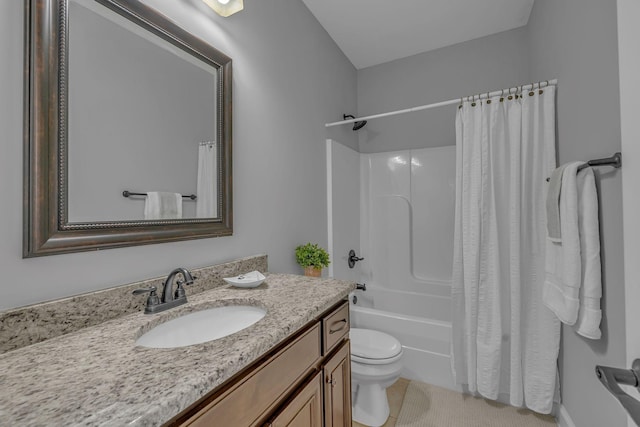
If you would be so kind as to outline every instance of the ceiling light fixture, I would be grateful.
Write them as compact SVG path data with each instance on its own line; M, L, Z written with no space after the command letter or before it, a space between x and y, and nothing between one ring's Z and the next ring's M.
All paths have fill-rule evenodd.
M202 0L218 14L223 17L227 17L239 11L243 10L243 0Z

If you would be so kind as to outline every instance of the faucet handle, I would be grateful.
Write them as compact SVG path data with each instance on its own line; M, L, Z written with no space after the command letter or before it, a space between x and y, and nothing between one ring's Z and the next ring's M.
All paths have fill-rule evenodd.
M157 290L156 286L152 286L148 288L140 288L133 291L132 294L136 295L146 293L148 292L152 295L149 296L154 295Z
M176 299L181 298L186 298L186 293L184 288L183 285L189 285L193 283L193 281L194 280L188 281L176 280L176 283L177 287L174 296ZM192 277L192 279L195 279L197 277Z
M149 297L147 298L146 305L147 308L154 306L159 304L160 302L159 298L156 293L157 289L156 286L152 286L148 288L143 288L137 289L132 292L132 294L136 295L145 293L149 292Z

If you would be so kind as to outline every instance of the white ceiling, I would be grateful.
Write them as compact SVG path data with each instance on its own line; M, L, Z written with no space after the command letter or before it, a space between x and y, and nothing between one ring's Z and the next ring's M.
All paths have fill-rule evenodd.
M357 69L363 68L508 30L520 27L527 24L534 0L302 0Z

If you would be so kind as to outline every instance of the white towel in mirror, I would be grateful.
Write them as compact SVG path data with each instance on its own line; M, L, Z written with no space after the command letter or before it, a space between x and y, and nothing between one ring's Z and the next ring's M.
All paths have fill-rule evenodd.
M214 142L204 142L199 145L198 161L197 184L196 216L199 218L214 218L218 217L217 206L218 196L217 183L218 179L217 164L217 144Z
M167 219L182 219L182 195L178 193L164 192L148 192L145 204L144 217L146 220Z

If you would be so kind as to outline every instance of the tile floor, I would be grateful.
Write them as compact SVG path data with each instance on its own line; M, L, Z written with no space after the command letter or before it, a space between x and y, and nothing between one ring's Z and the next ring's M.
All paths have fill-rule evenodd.
M390 410L390 415L388 421L381 427L395 427L397 418L401 408L408 384L410 380L401 377L399 380L387 389L387 393ZM353 427L367 427L354 421L352 424Z
M397 419L401 409L410 380L401 377L397 382L387 389L387 394L390 410L390 415L388 421L381 427L395 427L396 425ZM536 414L536 417L540 419L539 422L540 426L552 425L556 425L555 419L550 417ZM368 427L364 425L354 421L352 423L352 427ZM495 403L488 401L492 406ZM504 406L500 404L495 405ZM531 411L525 410L525 411L529 412Z

